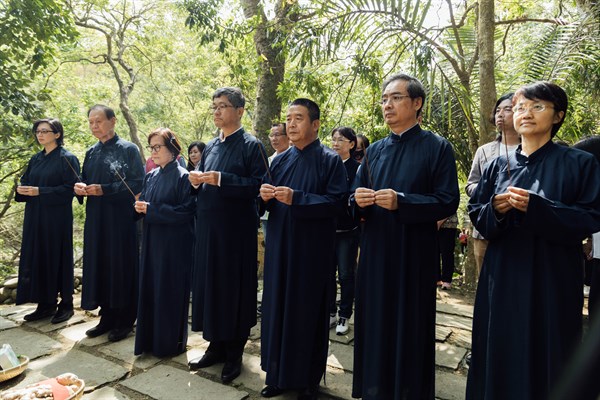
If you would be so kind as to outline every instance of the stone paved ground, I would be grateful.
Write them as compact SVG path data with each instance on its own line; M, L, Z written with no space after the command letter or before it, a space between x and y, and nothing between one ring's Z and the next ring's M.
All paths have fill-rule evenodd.
M34 309L35 305L11 306L0 306L0 343L10 343L17 354L27 355L31 360L28 370L19 377L0 384L0 391L15 387L21 387L66 372L73 372L86 381L85 399L93 400L102 399L196 399L219 400L260 399L260 391L264 385L265 374L260 368L260 328L255 326L245 350L243 372L231 385L220 384L221 364L192 374L187 367L187 361L203 354L207 344L199 333L190 332L187 352L177 357L161 359L147 355L133 356L134 335L118 343L108 342L106 335L92 339L85 337L85 331L97 323L98 315L77 309L74 317L66 323L51 325L49 319L25 324L22 317ZM464 359L470 344L472 309L469 299L456 291L438 293L436 337L436 397L440 399L456 400L464 398L466 375ZM350 399L353 365L353 326L351 321L351 330L347 336L335 336L335 330L331 331L326 383L321 385L322 399ZM288 393L275 399L295 399L294 393Z

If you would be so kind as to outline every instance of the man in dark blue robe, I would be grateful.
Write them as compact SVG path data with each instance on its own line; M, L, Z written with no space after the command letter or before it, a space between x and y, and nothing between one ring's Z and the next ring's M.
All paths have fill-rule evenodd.
M82 182L75 184L75 194L87 197L84 238L82 309L93 310L100 306L100 323L85 333L90 337L95 337L110 331L108 338L113 342L125 338L132 329L137 310L137 277L139 253L133 205L135 201L134 194L140 193L144 174L144 169L138 148L132 143L124 140L115 134L116 117L112 109L103 105L95 105L88 112L89 125L92 133L99 141L86 152L82 173Z
M353 397L368 399L434 399L436 272L440 261L436 251L437 221L454 214L460 202L454 153L449 142L429 131L422 130L417 120L425 100L424 88L418 80L408 75L396 74L383 83L382 108L385 121L392 131L389 136L369 146L354 183L355 191L351 199L365 219L360 247L355 308L355 329Z
M190 369L204 368L219 362L225 362L221 376L223 382L228 383L240 375L243 350L251 329L256 324L257 262L257 233L258 223L257 198L261 180L267 169L265 151L261 143L253 136L245 132L241 125L241 119L244 112L245 99L240 89L225 87L217 90L213 95L213 116L215 125L221 130L220 136L208 142L197 170L191 172L189 178L197 193L197 212L195 258L192 274L192 331L203 331L203 337L211 342L204 356L189 362Z
M334 262L336 219L347 192L346 172L341 159L334 151L321 144L317 137L320 124L320 110L313 101L306 99L296 99L289 108L287 115L287 135L294 145L273 160L268 178L271 182L261 186L261 197L269 211L269 239L266 243L263 299L262 306L261 366L266 373L266 386L261 393L265 397L273 397L288 389L300 390L299 399L313 399L317 397L319 383L325 372L328 346L329 304L328 286L331 279L331 269Z

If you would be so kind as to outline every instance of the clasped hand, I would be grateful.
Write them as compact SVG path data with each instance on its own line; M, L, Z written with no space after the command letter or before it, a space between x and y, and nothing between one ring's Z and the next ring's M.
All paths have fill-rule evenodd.
M134 204L135 211L138 213L145 214L147 213L148 204L150 204L147 202L137 200Z
M495 211L500 214L505 214L513 208L523 212L527 212L529 200L529 192L526 190L521 188L509 186L507 192L494 196L492 204Z
M18 193L25 196L38 196L39 194L39 187L29 186L23 186L19 185L18 187L17 185L17 193Z
M397 194L393 189L381 189L376 191L372 189L360 187L355 190L355 200L357 205L362 208L373 205L376 205L388 210L394 210L398 209Z
M268 184L263 184L260 189L260 195L263 201L267 202L272 199L275 199L287 205L291 205L293 197L293 191L291 188L283 186L275 186Z
M198 186L202 184L202 183L206 183L210 185L217 186L219 179L219 172L215 171L209 171L205 172L197 171L190 171L189 176L189 180L193 186Z
M76 195L85 196L102 196L103 192L102 188L100 184L93 184L87 185L82 182L77 182L74 186L74 191Z

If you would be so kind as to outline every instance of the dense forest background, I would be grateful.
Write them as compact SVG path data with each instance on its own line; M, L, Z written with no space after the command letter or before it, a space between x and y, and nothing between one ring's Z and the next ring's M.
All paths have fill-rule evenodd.
M216 134L209 109L211 93L219 86L240 86L249 100L243 123L268 145L267 132L272 122L282 119L287 102L299 96L314 98L322 107L322 137L326 144L332 127L348 125L375 141L387 134L378 103L381 82L392 73L402 71L419 77L429 90L422 125L449 139L454 146L460 177L465 181L476 146L489 141L495 133L488 120L497 96L536 80L551 80L565 87L570 97L569 113L557 139L572 143L584 136L600 133L600 3L592 0L505 1L395 0L191 0L167 1L123 0L0 0L0 268L0 277L14 271L19 254L23 206L13 201L14 189L30 157L39 150L31 131L32 120L47 116L58 117L65 125L65 146L82 160L87 147L95 142L87 127L86 111L93 103L105 103L118 110L117 134L140 145L143 158L147 134L159 125L173 128L185 145L194 140L208 141ZM75 245L80 249L84 207L75 205Z

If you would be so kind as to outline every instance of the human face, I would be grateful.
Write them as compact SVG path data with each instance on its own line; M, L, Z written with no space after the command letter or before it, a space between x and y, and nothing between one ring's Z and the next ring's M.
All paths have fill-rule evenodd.
M159 167L164 168L167 164L173 160L173 155L168 149L163 139L160 135L154 135L150 140L150 146L151 157L154 163Z
M287 129L287 135L289 139L298 149L302 149L311 143L316 140L319 127L320 127L320 121L316 120L311 122L307 107L300 105L293 105L288 108L286 119Z
M338 153L343 160L349 159L351 150L354 146L354 142L348 139L344 136L339 133L340 132L335 132L332 137L332 149Z
M495 112L495 124L498 129L502 132L507 131L513 131L514 129L512 99L506 99L501 102L497 105Z
M103 110L98 109L93 109L88 116L89 126L92 133L99 141L103 143L107 141L112 138L115 134L114 130L116 122L116 118L114 117L109 120Z
M37 126L35 135L39 143L46 148L47 147L57 146L56 140L60 137L60 133L53 133L52 128L49 123L42 122Z
M535 99L531 100L519 95L514 101L515 107L523 107L525 111L520 113L514 113L513 116L515 129L523 138L530 137L546 137L550 139L553 125L561 121L564 115L564 111L556 112L552 103L548 101ZM530 108L541 105L545 108L543 111L535 112Z
M226 134L231 133L238 129L241 125L241 120L244 110L243 108L235 108L226 96L224 95L214 99L211 108L213 115L214 124Z
M201 159L202 153L197 146L193 146L190 150L188 154L188 159L195 167Z
M283 130L283 125L278 125L273 127L272 126L269 137L271 145L278 155L289 147L289 141L286 134Z
M388 84L382 95L382 109L385 122L389 126L392 131L399 133L411 127L417 123L417 111L422 107L422 98L413 99L409 97L407 89L408 82L403 80L394 80Z

